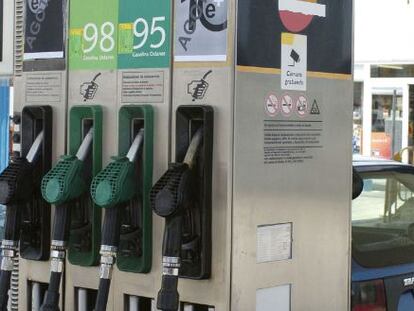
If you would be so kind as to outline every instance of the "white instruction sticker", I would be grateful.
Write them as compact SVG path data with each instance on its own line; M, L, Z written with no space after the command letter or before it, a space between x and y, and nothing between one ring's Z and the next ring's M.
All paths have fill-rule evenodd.
M306 91L307 77L306 78L307 70L307 36L289 33L281 33L281 40L281 88L284 90L291 90Z
M291 284L285 284L287 285L275 286L277 287L258 289L256 292L256 311L291 311L290 305L291 295Z
M260 263L292 259L292 223L285 223L283 224L267 225L257 226L257 263Z

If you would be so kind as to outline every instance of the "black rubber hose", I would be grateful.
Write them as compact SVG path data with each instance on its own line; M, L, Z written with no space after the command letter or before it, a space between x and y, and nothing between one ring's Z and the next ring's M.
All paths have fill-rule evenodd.
M105 311L106 309L109 293L111 279L105 279L101 278L99 282L99 286L98 291L95 308L95 311Z
M21 207L15 204L11 204L6 207L6 215L5 226L4 239L16 242L16 245L19 238L20 232L20 219ZM12 271L0 270L0 310L6 310L8 301L8 293L10 286L10 280Z
M46 291L43 303L40 309L40 311L59 311L59 300L60 296L59 291L60 286L61 276L62 273L55 272L51 272L49 286L48 285L48 290Z
M15 241L19 241L21 220L20 221L21 208L19 205L15 204L11 204L6 206L6 217L5 224L4 239L7 240Z
M118 247L120 238L120 209L117 205L116 207L109 208L105 210L104 220L102 230L102 234L101 245L113 246Z
M63 204L55 207L55 213L53 226L52 239L58 241L62 241L66 244L68 240L70 228L70 208L69 204ZM52 272L51 270L50 279L43 303L40 309L42 311L59 311L59 300L60 294L59 294L61 278L62 278L62 273L58 272ZM65 260L63 257L63 263Z
M104 220L102 230L102 236L101 245L111 246L118 247L120 238L120 206L114 206L116 207L109 208L105 210ZM99 286L98 290L96 303L95 307L95 311L105 311L106 309L110 287L111 279L100 278Z
M69 237L70 225L70 204L72 203L67 203L65 204L59 205L55 207L54 223L53 224L52 239L58 241L62 241L67 242Z
M182 225L182 215L178 214L167 218L165 227L163 245L163 256L170 257L181 257ZM164 311L174 311L178 310L179 304L179 294L177 290L178 280L178 275L163 275L162 278L161 288L157 296L157 309Z
M12 271L3 271L3 269L0 273L0 310L7 310L8 298L8 293L10 286L10 282Z

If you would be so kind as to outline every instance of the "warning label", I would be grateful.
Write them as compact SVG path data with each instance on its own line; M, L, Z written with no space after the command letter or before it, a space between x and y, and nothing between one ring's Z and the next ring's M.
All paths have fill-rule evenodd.
M314 120L264 120L264 164L277 164L298 163L302 163L313 159L319 150L323 148L322 142L323 122Z
M320 113L319 107L317 102L315 99L312 105L310 114L311 113L313 115L319 115Z
M160 72L122 72L122 86L121 103L160 103L164 102L164 74L161 70Z
M61 100L63 88L62 87L62 78L61 73L45 73L37 74L33 73L26 76L26 85L25 92L26 102L29 103L44 102L42 103L60 102Z

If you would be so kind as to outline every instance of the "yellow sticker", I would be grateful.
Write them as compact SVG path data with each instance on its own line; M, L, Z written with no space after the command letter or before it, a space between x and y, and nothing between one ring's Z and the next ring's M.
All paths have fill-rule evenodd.
M295 34L289 33L282 33L282 44L287 45L293 45L294 41Z

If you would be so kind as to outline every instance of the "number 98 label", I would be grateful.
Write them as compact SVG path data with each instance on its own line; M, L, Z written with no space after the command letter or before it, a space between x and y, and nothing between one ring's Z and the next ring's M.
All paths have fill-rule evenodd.
M118 0L72 0L70 11L69 50L69 67L72 69L115 69L117 66L117 46L118 4Z

